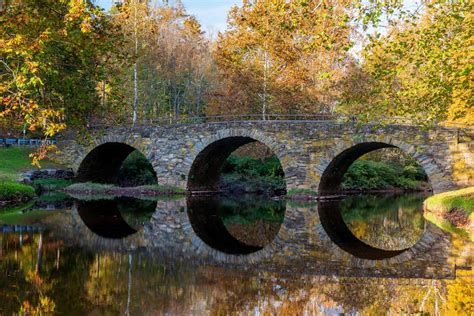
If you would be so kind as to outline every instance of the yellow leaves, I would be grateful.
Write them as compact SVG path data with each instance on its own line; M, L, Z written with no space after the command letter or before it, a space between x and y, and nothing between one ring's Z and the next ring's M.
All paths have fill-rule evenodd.
M51 298L44 296L40 296L39 302L37 306L33 306L28 300L23 301L22 305L20 309L19 315L53 315L56 307L54 302Z
M91 16L87 15L89 16L84 17L84 18L80 26L81 31L84 33L88 33L92 31L93 30L92 25L92 20Z
M44 159L45 159L48 154L52 152L57 152L58 148L54 145L43 145L34 152L29 155L30 158L32 158L32 165L41 168L40 162Z

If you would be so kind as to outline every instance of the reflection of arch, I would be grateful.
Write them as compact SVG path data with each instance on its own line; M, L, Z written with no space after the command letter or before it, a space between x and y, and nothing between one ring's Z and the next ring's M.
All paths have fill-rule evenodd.
M410 248L399 250L384 250L368 245L357 238L346 225L342 217L340 206L341 200L335 200L331 201L318 202L318 210L321 224L332 241L345 251L359 258L377 260L386 259L399 255Z
M217 190L218 183L222 168L226 160L233 151L244 145L254 142L260 142L272 150L281 163L282 152L280 148L276 147L275 142L265 136L259 135L254 132L228 131L219 134L220 138L208 140L207 144L195 157L191 166L188 177L187 189L193 191L213 191ZM282 167L286 176L285 166L282 163Z
M219 202L217 198L188 198L188 212L189 220L195 233L207 244L213 248L224 253L236 255L239 255L252 253L262 249L262 247L250 246L240 241L229 233L223 221L218 212L218 204Z
M92 232L101 237L113 239L119 239L127 237L136 233L143 228L144 221L149 221L151 214L156 210L156 203L152 201L129 198L118 198L111 200L76 201L77 211L82 221ZM133 218L138 218L140 222L134 223ZM124 216L130 214L135 217Z
M118 173L124 161L136 148L124 143L118 142L106 142L92 149L81 162L77 174L77 180L81 182L85 182L108 183L113 184L117 182Z
M424 155L417 153L415 147L396 141L391 140L390 142L371 141L355 144L355 145L340 152L330 159L330 163L325 166L319 185L319 193L322 195L329 195L339 191L344 175L352 163L362 156L374 150L385 148L398 148L407 154L411 155L420 164L427 175L430 183L435 191L439 185L441 188L444 184L442 183L443 175L435 163L430 159ZM433 181L433 179L437 179L437 181Z
M116 239L123 238L136 233L137 231L128 224L123 218L118 208L116 200L101 200L99 201L81 201L77 203L78 213L82 220L89 229L96 234L102 237Z
M382 139L353 144L353 147L345 148L337 153L329 159L329 163L322 168L324 170L319 185L319 195L330 195L336 193L341 190L341 185L344 175L354 161L366 154L377 149L388 148L398 148L407 154L411 155L420 164L427 175L428 180L435 191L438 186L443 187L443 175L433 160L424 155L417 152L415 147L402 142L390 139ZM361 241L352 233L344 222L340 210L340 201L328 201L319 203L318 210L322 226L332 241L342 249L358 258L377 260L387 259L398 256L403 253L405 253L407 249L392 251L383 250L368 245ZM416 245L408 249L413 249Z

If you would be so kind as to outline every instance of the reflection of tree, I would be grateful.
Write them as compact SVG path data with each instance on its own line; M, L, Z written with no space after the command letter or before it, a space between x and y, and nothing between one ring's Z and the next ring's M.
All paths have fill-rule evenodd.
M179 315L194 314L280 314L284 315L354 313L366 315L426 313L444 315L467 315L472 304L472 271L459 271L457 280L442 280L367 278L343 278L300 275L283 275L267 272L255 272L205 266L195 266L184 262L168 261L142 254L127 254L109 253L93 254L72 248L66 248L50 238L49 234L44 233L41 247L39 234L25 234L22 248L17 235L2 235L0 241L2 257L0 264L0 314L10 314L21 309L33 313L55 305L54 312L60 314L153 314L175 314ZM38 251L42 246L42 253L40 275L36 274ZM61 256L60 263L57 258L59 248Z
M414 245L422 235L424 228L424 221L421 209L422 208L423 196L415 194L414 195L392 196L352 196L345 199L341 202L341 212L345 222L348 227L356 237L368 244L375 247L388 250L398 250L408 248Z

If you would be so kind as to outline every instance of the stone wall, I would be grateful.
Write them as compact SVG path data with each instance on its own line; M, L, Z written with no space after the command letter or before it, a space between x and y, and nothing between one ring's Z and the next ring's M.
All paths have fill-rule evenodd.
M356 145L371 142L377 142L397 147L416 158L426 171L434 191L440 192L455 188L474 185L473 143L459 143L457 130L441 128L427 131L413 126L392 126L378 127L366 125L361 127L354 124L340 124L328 122L259 121L261 122L234 122L140 128L132 130L123 128L115 128L94 132L91 140L85 145L70 139L59 140L59 147L62 153L59 159L77 172L84 158L96 147L109 142L124 143L141 151L151 162L156 172L159 183L187 188L191 168L198 155L208 146L220 140L230 137L249 137L268 146L280 160L286 176L287 188L308 188L318 191L322 175L335 157Z

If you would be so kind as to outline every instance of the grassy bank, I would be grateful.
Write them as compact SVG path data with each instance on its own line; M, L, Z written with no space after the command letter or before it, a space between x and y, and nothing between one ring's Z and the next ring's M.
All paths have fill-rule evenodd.
M0 181L0 206L3 204L21 203L29 200L36 196L34 188L30 186L22 184L7 180Z
M181 188L167 185L147 185L132 187L121 187L109 184L87 183L77 183L60 190L63 192L77 196L120 196L141 197L165 195L186 195L186 190Z
M0 148L0 204L6 204L19 203L27 201L31 199L35 196L35 189L30 186L17 183L18 179L20 178L20 174L28 170L37 168L31 165L31 159L29 156L32 152L32 148L9 147L11 148ZM42 168L56 168L60 166L48 160L44 160L42 163Z
M0 148L0 179L13 181L17 181L21 173L30 170L37 168L31 164L32 160L29 156L33 151L31 148L11 147L9 148ZM46 160L41 161L41 167L46 169L49 168L61 168L61 166L49 160L45 159Z
M413 164L403 166L399 164L360 159L353 163L345 175L342 184L342 189L346 191L421 191L429 189L426 175L421 167ZM237 156L231 155L227 160L223 168L220 184L220 188L222 191L242 193L266 193L275 195L285 191L285 185L284 172L278 159L274 156L263 159L259 159L246 156ZM301 189L292 189L287 192L288 197L297 199L306 197L307 198L317 196L317 193L311 190Z
M468 238L472 241L474 241L474 187L448 192L435 195L424 201L424 214L427 219L441 228Z

